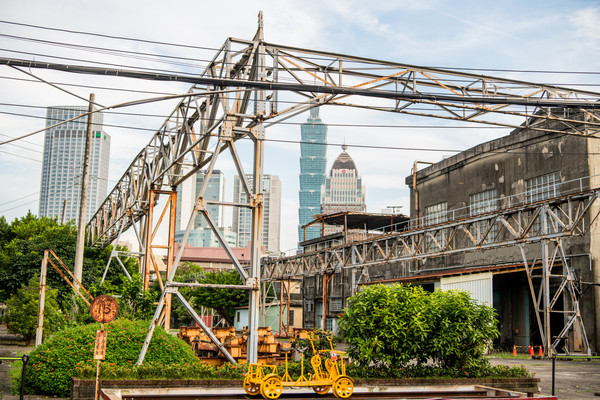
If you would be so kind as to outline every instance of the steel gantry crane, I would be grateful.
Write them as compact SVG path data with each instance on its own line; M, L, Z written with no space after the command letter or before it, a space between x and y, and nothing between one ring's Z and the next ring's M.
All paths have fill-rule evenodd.
M171 295L175 295L213 339L218 342L178 290L183 284L173 280L194 220L199 213L205 218L233 262L245 284L236 287L250 290L248 362L256 362L260 271L260 258L262 207L262 186L265 128L321 105L343 106L515 128L525 125L529 129L550 132L568 131L584 135L596 134L600 127L598 111L600 94L588 91L468 73L448 69L432 68L269 43L264 40L262 14L260 12L257 34L250 40L228 38L200 75L176 74L61 64L2 58L0 63L17 68L44 68L74 73L191 83L191 88L127 169L86 227L88 239L95 245L105 246L115 241L121 233L133 226L140 245L144 276L148 276L155 263L152 252L155 233L154 209L161 195L170 196L169 230L167 263L168 271L162 294L138 362L142 362L154 328L169 305ZM225 241L207 210L207 203L249 208L252 213L251 261L248 269L243 268ZM204 197L207 184L219 155L229 151L241 180L247 203L208 202ZM175 255L173 228L176 187L202 168L207 171L181 245ZM252 141L252 185L246 180L236 143L242 138ZM578 109L577 118L555 111L565 107ZM158 222L168 213L166 207Z

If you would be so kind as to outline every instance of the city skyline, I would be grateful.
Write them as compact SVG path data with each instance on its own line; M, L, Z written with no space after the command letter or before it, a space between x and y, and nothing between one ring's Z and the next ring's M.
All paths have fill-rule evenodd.
M269 42L409 64L451 69L518 80L600 91L600 75L591 72L600 70L600 58L594 57L600 45L600 5L594 2L575 0L571 2L545 1L486 3L468 1L396 2L361 2L349 0L320 3L267 1L260 5L264 15L265 40ZM101 62L126 68L142 68L198 75L228 37L251 39L256 31L256 16L260 7L249 3L205 4L175 1L175 7L165 8L150 0L142 10L132 4L109 0L101 5L91 5L87 12L81 7L60 8L37 0L25 3L0 0L4 20L33 26L0 24L3 44L3 56L32 60L87 65ZM410 204L404 178L409 175L415 160L435 162L463 150L507 134L510 129L323 104L319 109L320 116L328 125L327 158L334 160L345 137L353 158L369 191L368 212L378 212L388 206L401 206L404 213ZM105 106L187 92L190 85L177 82L153 82L103 76L82 75L34 69L28 72L56 86L47 85L15 68L1 67L2 89L0 96L0 140L8 140L43 129L46 106L74 103L84 107L90 92L94 92L98 103ZM300 126L306 121L307 113L301 113L266 129L264 170L282 178L282 250L295 249L298 238L298 214ZM0 180L7 189L0 193L0 214L9 220L26 215L28 209L38 210L44 135L40 133L2 146L0 157ZM111 136L111 159L108 187L112 188L176 105L177 100L167 99L104 112L104 126ZM228 13L228 24L210 18L201 26L175 24L181 9L194 13ZM55 28L155 41L151 43L41 29L34 26ZM58 43L111 48L122 51L103 54ZM216 165L230 177L236 173L235 168L225 165ZM145 52L153 58L128 56L126 51ZM134 23L125 16L137 13L141 18ZM280 104L287 106L285 93L279 93ZM197 47L169 46L159 43L172 43ZM252 171L252 165L244 165L244 171ZM188 58L165 60L165 56Z

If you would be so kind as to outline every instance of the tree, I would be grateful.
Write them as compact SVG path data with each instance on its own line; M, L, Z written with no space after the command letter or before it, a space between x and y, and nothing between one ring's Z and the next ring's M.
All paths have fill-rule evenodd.
M28 343L32 343L35 336L38 324L39 302L39 290L40 284L38 276L30 279L28 286L23 285L7 302L8 308L8 328L10 332L19 334L25 338ZM58 331L65 325L65 319L59 308L57 299L58 291L47 286L45 291L44 314L44 335Z
M392 286L376 285L359 292L349 299L349 304L340 320L341 333L348 342L350 355L359 365L366 366L372 365L385 368L406 366L412 363L421 365L429 361L440 367L453 368L460 368L482 357L486 345L499 334L496 327L495 312L492 307L479 304L465 292L453 291L437 291L433 293L426 292L420 287L397 285Z
M240 307L248 305L249 296L246 290L238 289L196 288L190 291L192 297L192 301L195 306L212 308L231 325L234 325L235 307ZM199 279L199 283L214 284L242 285L243 283L237 271L229 271L227 272L205 272L203 276Z
M4 218L0 218L0 301L5 301L16 293L24 283L29 281L33 276L39 276L44 250L51 249L68 266L73 266L74 261L77 231L75 225L71 222L63 225L59 224L55 218L37 217L29 212L25 217L15 219L12 223L8 224ZM113 247L103 249L87 248L85 253L82 282L84 286L90 289L94 286L99 287L99 282ZM73 290L52 267L48 265L47 284L58 291L57 301L65 308L71 301ZM109 282L120 283L122 273L119 266L113 266L106 277ZM136 259L128 258L123 261L129 271L136 271Z

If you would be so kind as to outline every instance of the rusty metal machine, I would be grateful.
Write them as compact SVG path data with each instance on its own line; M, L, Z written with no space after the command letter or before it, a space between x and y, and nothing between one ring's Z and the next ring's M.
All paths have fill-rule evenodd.
M346 375L346 366L344 362L345 352L335 351L333 347L332 336L327 337L331 349L317 351L314 345L315 337L313 332L308 332L307 337L311 344L313 354L310 361L313 372L305 376L304 371L304 357L302 353L300 376L294 381L288 371L288 353L293 349L282 349L285 353L285 373L280 376L276 365L257 363L250 363L243 384L245 392L253 397L259 394L266 399L275 400L281 395L283 387L311 387L318 395L326 395L331 389L337 398L347 398L352 395L354 388L353 379Z
M212 365L221 365L227 361L222 355L217 347L204 332L201 327L190 327L182 326L177 336L187 342L192 348L200 359ZM246 327L241 334L236 334L235 327L216 327L211 330L235 360L239 362L245 362L247 355L247 339L248 335ZM280 343L275 338L270 327L260 327L258 330L258 360L263 363L272 364L278 364L283 359L280 356Z

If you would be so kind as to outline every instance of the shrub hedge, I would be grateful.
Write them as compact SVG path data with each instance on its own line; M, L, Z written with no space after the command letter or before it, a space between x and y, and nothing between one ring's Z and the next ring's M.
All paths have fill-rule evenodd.
M93 358L96 331L100 329L100 324L96 323L70 328L57 333L31 352L26 377L26 393L31 394L46 394L64 397L69 396L71 388L71 376L78 376L82 371L91 369L95 370L96 362ZM132 321L119 319L105 325L103 329L108 330L106 356L103 365L123 367L134 365L137 360L148 330L149 323L145 321ZM157 327L145 358L145 362L166 365L182 363L193 363L198 361L191 349L185 342L167 333L161 327Z
M419 366L430 364L448 370L460 370L474 364L483 356L485 348L499 333L496 327L495 310L491 307L479 304L465 292L457 291L438 291L430 293L417 286L393 285L375 285L360 291L349 299L349 304L340 320L341 335L348 341L349 355L359 366L384 370L391 368L406 368L415 364Z

